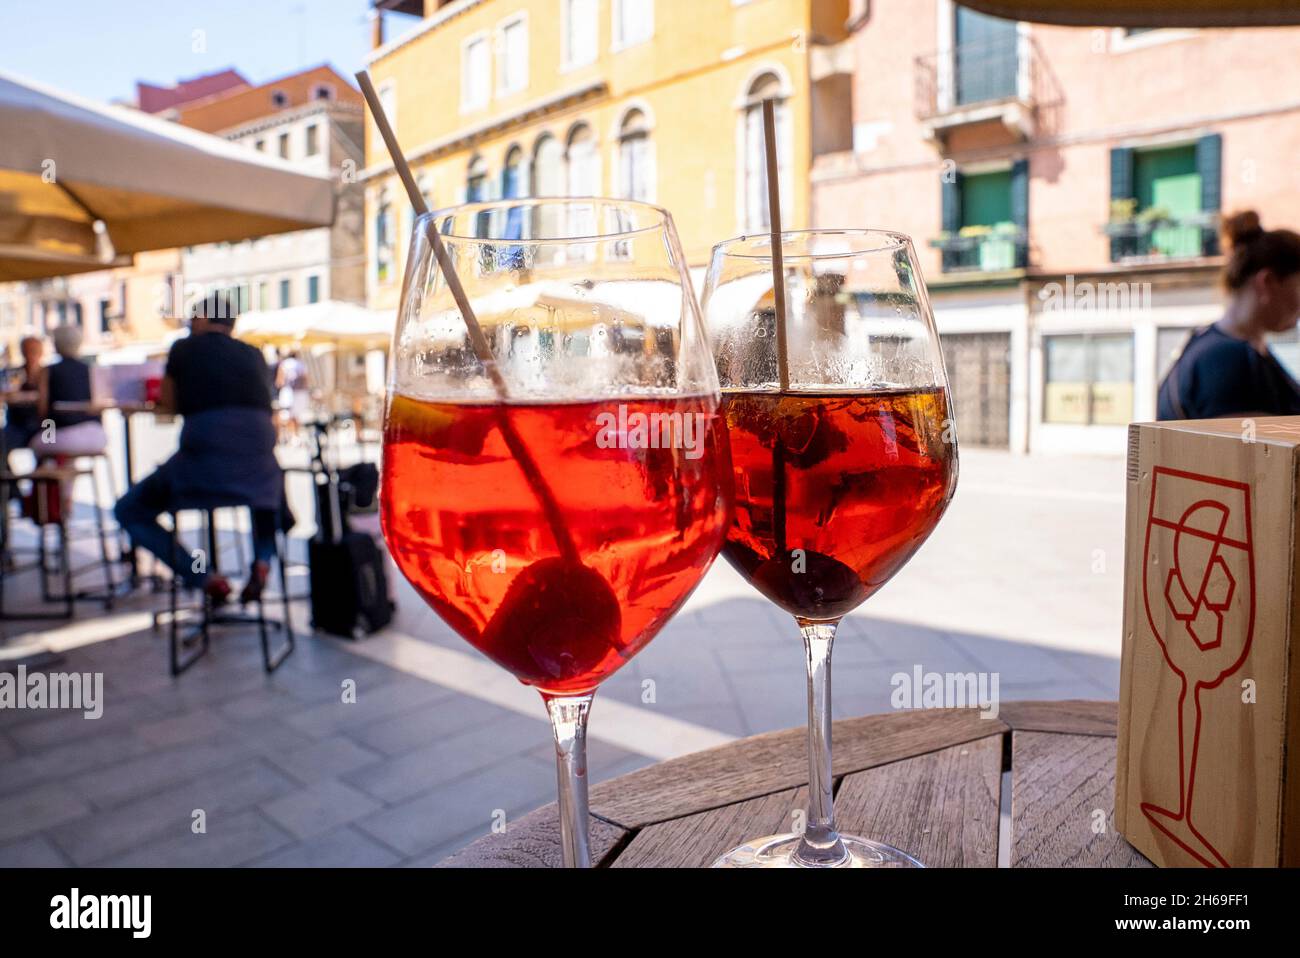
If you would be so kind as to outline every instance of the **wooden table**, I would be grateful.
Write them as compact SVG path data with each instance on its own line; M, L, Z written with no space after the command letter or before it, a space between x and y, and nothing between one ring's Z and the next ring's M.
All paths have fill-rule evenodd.
M880 840L907 851L930 867L1015 867L1073 866L1150 867L1150 862L1113 830L1117 706L1115 702L1066 701L1004 703L997 718L981 719L977 710L911 710L837 721L833 730L837 825L842 831ZM792 831L793 812L806 807L806 731L800 728L760 735L651 766L591 787L591 857L603 867L703 867L723 852L752 838ZM441 863L453 867L556 867L559 863L558 821L553 803L511 824L504 833L482 838ZM1010 846L999 856L999 812L1010 803Z

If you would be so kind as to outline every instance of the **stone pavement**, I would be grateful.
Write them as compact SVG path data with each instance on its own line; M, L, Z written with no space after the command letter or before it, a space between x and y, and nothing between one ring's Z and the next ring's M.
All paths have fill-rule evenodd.
M104 673L104 717L90 721L73 712L0 709L0 865L427 865L553 797L555 777L541 702L456 637L401 582L399 618L387 633L358 643L302 635L295 654L275 676L263 676L254 631L225 631L206 660L178 680L166 675L164 639L149 628L147 612L165 599L142 592L108 613L84 604L79 622L0 624L0 655L36 645L63 650L57 670ZM963 450L962 479L948 516L906 569L844 624L836 644L833 697L837 717L890 709L892 675L914 671L998 673L1000 698L1117 698L1122 571L1123 463L1112 459L1047 459ZM599 691L591 722L590 769L597 781L696 747L804 722L803 652L793 625L720 562L663 634ZM9 580L11 606L34 594L31 581ZM356 703L342 701L346 681L355 683ZM194 833L195 812L202 810L207 831ZM298 628L306 633L306 610L297 608Z

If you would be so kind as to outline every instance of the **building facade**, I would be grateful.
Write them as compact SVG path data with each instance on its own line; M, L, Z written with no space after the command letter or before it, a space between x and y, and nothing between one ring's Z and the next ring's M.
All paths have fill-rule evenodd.
M852 62L852 147L818 156L812 172L812 219L819 226L877 225L912 234L932 293L964 442L1025 450L1122 453L1127 422L1154 419L1157 387L1191 329L1219 318L1223 301L1217 282L1222 260L1217 231L1220 213L1255 207L1268 227L1300 225L1300 98L1296 97L1298 29L1158 30L1065 28L995 20L946 0L854 0L850 36L834 56ZM1287 362L1298 350L1293 337L1276 348Z
M312 173L328 173L337 185L334 225L231 243L218 243L186 248L180 257L187 301L220 289L237 297L241 310L270 310L330 300L364 302L363 193L358 177L362 165L363 109L360 94L333 68L323 66L178 109L175 117L179 123L219 135L255 151L272 152Z
M778 98L779 149L785 223L794 228L807 225L811 210L810 173L817 155L850 147L850 74L830 55L848 35L848 0L451 0L376 0L375 17L391 10L422 15L412 27L384 43L382 19L377 20L369 70L428 205L434 209L470 200L553 195L612 195L652 201L672 211L689 264L698 277L714 244L735 235L767 228L760 103L763 98ZM368 304L375 308L395 308L412 220L412 209L373 124L368 124L366 151L366 283Z

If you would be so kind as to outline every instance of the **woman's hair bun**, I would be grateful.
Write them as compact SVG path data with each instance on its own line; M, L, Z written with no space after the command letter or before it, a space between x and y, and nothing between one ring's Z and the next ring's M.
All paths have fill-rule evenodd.
M1225 216L1222 222L1222 232L1230 247L1237 247L1258 238L1264 234L1259 215L1253 210L1245 210L1231 215Z

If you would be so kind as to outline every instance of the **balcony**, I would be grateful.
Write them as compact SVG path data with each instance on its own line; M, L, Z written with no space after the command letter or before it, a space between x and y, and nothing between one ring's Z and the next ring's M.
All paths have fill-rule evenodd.
M998 273L1023 268L1027 265L1028 237L1024 230L1008 226L968 226L955 234L943 233L931 240L929 245L941 251L943 273Z
M915 58L916 114L933 140L942 144L954 131L981 126L999 127L1015 141L1024 141L1042 132L1045 108L1060 102L1055 79L1031 35L1021 34L987 43L970 43Z
M1101 228L1110 240L1111 262L1137 264L1182 259L1192 259L1215 255L1218 251L1217 233L1218 213L1213 211L1206 211L1188 216L1175 216L1160 208L1151 208L1135 214L1121 203L1112 205L1112 219Z

